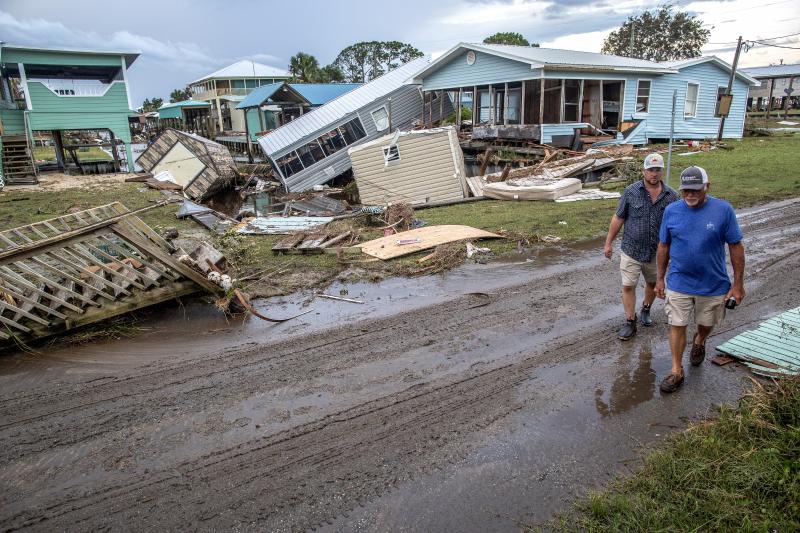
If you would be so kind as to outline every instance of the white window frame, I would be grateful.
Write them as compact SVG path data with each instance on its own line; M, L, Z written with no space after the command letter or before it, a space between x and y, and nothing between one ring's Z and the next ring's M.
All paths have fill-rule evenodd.
M634 104L634 115L648 115L650 108L650 103L652 91L652 79L637 79L636 90ZM647 96L647 103L645 111L638 111L637 109L639 97L639 87L642 82L648 82L649 86Z
M377 131L379 132L387 130L389 127L389 120L388 111L385 105L375 109L370 112L370 114ZM382 110L386 114L385 119L385 124L386 124L384 128L379 127L379 123L374 114Z
M699 105L700 93L700 83L694 82L687 82L687 86L684 101L684 118L696 118ZM687 107L690 101L688 97L689 97L689 91L691 86L697 87L693 101L694 105L691 113L687 112Z
M385 166L399 162L401 159L399 148L399 146L394 143L383 149L384 156ZM394 151L394 153L391 152Z

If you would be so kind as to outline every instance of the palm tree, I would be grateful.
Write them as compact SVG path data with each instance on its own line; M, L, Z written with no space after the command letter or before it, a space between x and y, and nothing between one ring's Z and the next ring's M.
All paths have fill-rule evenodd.
M299 52L290 59L289 71L295 81L299 82L308 83L316 81L319 76L319 64L316 58L312 55L301 52Z

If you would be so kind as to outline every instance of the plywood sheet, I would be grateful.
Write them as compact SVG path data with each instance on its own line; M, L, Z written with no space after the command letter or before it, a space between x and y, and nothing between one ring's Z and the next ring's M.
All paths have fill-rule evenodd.
M177 142L154 168L152 173L156 174L163 170L168 170L173 176L177 184L186 187L199 174L206 168L205 164L181 142Z
M363 253L385 260L432 248L441 244L467 239L492 238L502 238L502 236L472 227L459 225L440 225L420 228L377 239L363 243L360 247Z

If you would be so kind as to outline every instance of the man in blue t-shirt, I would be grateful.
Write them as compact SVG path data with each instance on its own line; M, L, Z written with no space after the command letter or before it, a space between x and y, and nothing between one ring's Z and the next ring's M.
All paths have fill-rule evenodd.
M697 331L692 342L690 361L693 366L699 366L705 358L705 342L712 329L721 322L725 315L725 301L732 297L738 305L745 296L743 281L745 256L741 232L732 206L727 202L708 195L710 185L706 171L700 167L694 166L682 171L679 188L684 200L670 204L665 210L660 229L657 256L656 296L666 299L665 309L670 327L670 346L672 357L672 372L662 381L660 388L664 393L676 391L683 382L682 354L686 346L686 329L693 310ZM727 243L734 279L731 285L725 265L725 247Z

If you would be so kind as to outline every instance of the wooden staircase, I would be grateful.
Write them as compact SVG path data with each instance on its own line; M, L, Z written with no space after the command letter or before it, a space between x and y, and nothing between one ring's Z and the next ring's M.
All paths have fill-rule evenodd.
M2 162L3 178L6 185L33 184L38 184L38 180L36 177L36 169L31 150L25 135L2 135Z

